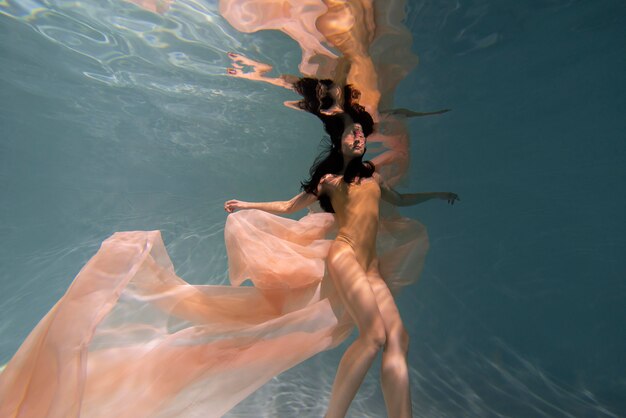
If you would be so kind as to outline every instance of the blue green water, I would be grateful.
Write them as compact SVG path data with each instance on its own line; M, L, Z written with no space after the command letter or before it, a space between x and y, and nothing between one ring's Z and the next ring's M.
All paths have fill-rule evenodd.
M398 302L411 336L410 358L415 415L426 417L626 417L626 266L623 261L626 244L626 116L626 3L620 0L579 1L433 0L410 2L407 20L421 64L400 85L395 104L420 110L452 108L445 116L411 119L412 163L410 178L404 190L452 190L463 200L452 208L435 201L403 211L427 224L432 244L420 282L402 293ZM179 1L162 17L121 1L5 0L0 5L0 364L8 361L28 332L58 299L104 238L119 230L160 229L179 275L192 283L226 283L227 277L223 233L225 199L280 200L295 195L322 138L322 127L313 117L282 107L282 101L296 99L289 91L225 76L230 50L273 64L279 73L296 73L301 51L294 42L281 33L239 34L218 15L215 1ZM318 356L277 378L232 411L231 417L322 416L341 348ZM384 417L384 407L374 368L353 404L350 417Z

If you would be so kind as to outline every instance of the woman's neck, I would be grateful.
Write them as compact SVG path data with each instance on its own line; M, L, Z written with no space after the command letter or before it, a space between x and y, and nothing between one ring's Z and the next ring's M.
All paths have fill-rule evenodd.
M343 162L343 166L341 170L338 174L342 175L345 174L346 170L348 166L353 160L354 159L346 158L344 156Z

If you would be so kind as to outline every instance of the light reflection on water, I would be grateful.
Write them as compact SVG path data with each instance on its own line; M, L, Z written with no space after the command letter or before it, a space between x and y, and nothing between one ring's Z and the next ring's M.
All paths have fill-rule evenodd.
M273 64L282 73L295 73L299 58L298 47L279 33L239 34L218 15L215 2L177 1L163 17L121 1L18 1L0 2L2 138L0 148L2 208L0 218L2 280L0 361L7 361L27 333L56 300L105 237L120 229L161 229L178 273L191 282L225 283L226 279L222 203L227 198L284 198L285 189L294 194L315 152L322 131L313 119L280 107L283 100L294 99L288 93L226 77L227 51L237 51ZM590 375L589 366L553 377L549 354L541 357L504 342L484 307L492 302L484 293L531 306L560 294L541 265L527 275L511 276L521 260L539 260L538 252L510 237L500 237L494 250L487 241L478 242L472 224L486 230L498 220L479 203L480 189L509 176L505 191L528 195L530 187L517 179L529 161L522 158L505 159L507 152L524 154L528 149L506 142L504 133L487 143L473 142L474 148L446 136L465 134L467 127L455 116L412 124L420 134L441 133L437 139L416 135L418 186L432 187L437 177L465 189L469 196L453 215L427 209L416 213L427 218L434 242L422 283L399 300L413 338L411 353L413 399L416 416L543 416L548 417L615 416L626 409L614 390L621 387L611 374ZM545 41L546 28L557 16L565 28L553 35L565 50L567 38L623 23L624 10L614 2L604 11L575 1L520 2L467 1L424 1L411 4L406 24L416 33L416 49L426 73L437 63L443 75L411 79L397 101L419 108L439 108L432 103L442 99L444 106L468 105L453 112L468 115L472 104L485 124L472 139L488 136L490 120L504 117L488 105L492 88L487 82L468 94L459 87L471 84L471 68L466 79L456 83L446 69L466 64L488 69L500 65L494 57L504 57L538 76L551 69L533 68L533 62L506 55ZM274 379L228 414L233 417L284 416L322 416L342 348L321 355ZM543 234L564 236L579 244L551 251L555 258L590 252L611 266L614 248L624 249L624 239L607 232L605 253L599 254L585 243L595 226L542 228ZM505 166L471 176L472 163L459 164L460 169L420 159L425 154L436 160L437 152L468 155L498 153ZM373 369L355 400L351 417L384 417L384 406L377 382L378 371ZM486 276L448 268L458 244L459 253L472 253L467 246L494 257L474 268ZM558 178L567 168L542 163L544 154L532 149L538 186L546 178ZM610 155L576 165L592 173L624 162L623 146ZM523 118L539 103L517 97L499 105ZM523 213L528 216L549 216L551 205L541 204ZM610 207L598 204L605 214L604 230L615 229ZM561 82L580 63L574 61L565 69L559 68ZM608 289L597 304L613 303ZM594 394L605 386L613 389L599 398ZM609 45L608 35L592 42ZM618 351L624 343L616 329ZM623 178L623 169L614 169L616 178ZM491 82L497 83L500 76L493 72ZM624 296L623 286L612 297ZM486 277L490 271L499 281ZM474 95L465 103L464 94Z

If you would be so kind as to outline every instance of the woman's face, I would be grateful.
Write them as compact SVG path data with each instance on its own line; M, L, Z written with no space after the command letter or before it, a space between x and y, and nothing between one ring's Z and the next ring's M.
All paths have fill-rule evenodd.
M342 136L341 149L344 157L351 158L360 157L365 153L366 139L361 125L357 123L353 124L348 124Z

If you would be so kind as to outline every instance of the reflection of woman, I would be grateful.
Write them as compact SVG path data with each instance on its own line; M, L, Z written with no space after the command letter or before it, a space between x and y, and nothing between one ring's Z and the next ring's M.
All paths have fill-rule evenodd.
M336 116L326 121L326 128L331 137L331 147L328 153L317 160L310 172L311 178L302 184L303 192L288 201L255 203L229 199L225 204L225 211L232 212L238 209L257 209L278 214L295 212L319 200L322 207L329 212L334 212L338 226L338 233L330 248L327 260L327 270L342 301L357 327L360 334L343 356L336 376L326 417L343 417L356 393L378 351L383 348L381 380L389 417L411 417L411 405L406 358L408 338L392 295L379 271L376 250L376 237L378 229L380 198L400 206L417 204L433 198L442 198L452 204L459 198L453 193L428 193L400 194L388 187L374 171L373 163L362 161L366 146L366 136L372 132L371 119L353 120L345 114Z
M235 77L264 82L292 90L302 96L301 100L283 102L287 107L306 111L315 115L325 123L329 116L346 113L354 118L354 113L373 119L362 104L361 92L353 84L341 85L330 79L320 79L312 77L305 77L299 78L292 75L281 75L277 77L271 77L266 74L273 69L269 65L252 60L239 54L229 53L233 67L227 70L228 74ZM368 139L371 144L382 144L382 150L373 160L379 172L389 184L393 185L398 183L405 175L409 164L409 138L405 118L438 115L448 112L450 108L425 112L419 112L403 108L397 109L388 109L381 111L376 126L375 133Z
M234 77L263 82L288 89L293 90L305 98L300 101L287 101L284 105L295 109L308 111L312 113L333 114L338 112L355 104L364 109L361 105L362 100L360 90L355 89L355 85L336 82L330 79L320 79L313 77L298 77L294 75L284 74L274 77L268 75L273 69L271 65L253 60L240 54L229 52L228 56L231 60L232 67L227 69L227 74ZM414 117L438 115L450 111L450 109L444 109L433 111L420 112L402 108L397 109L383 109L380 113L405 117ZM318 108L313 108L310 104L316 104ZM317 99L319 103L312 103ZM343 104L346 98L347 103Z

